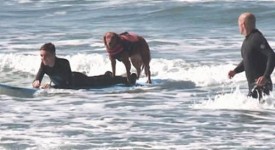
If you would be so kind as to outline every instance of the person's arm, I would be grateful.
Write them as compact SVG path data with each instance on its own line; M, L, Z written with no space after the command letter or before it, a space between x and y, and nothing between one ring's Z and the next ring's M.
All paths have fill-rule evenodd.
M41 84L41 82L45 73L44 70L43 64L42 61L38 72L36 76L34 82L33 80L32 86L35 88L39 88Z
M271 47L269 45L266 40L263 36L257 36L254 43L257 44L257 50L261 53L266 56L267 60L265 72L264 72L263 76L266 78L270 77L270 76L274 69L275 63L275 54Z
M239 73L244 71L244 65L243 60L237 65L238 66L234 69L235 73Z
M243 59L234 70L230 70L228 73L228 78L231 79L238 73L242 72L243 70L244 72L244 68Z
M267 56L267 60L266 69L264 73L264 77L266 77L266 78L270 76L274 69L275 63L275 55L273 51L271 52L273 53L269 52L262 52Z
M274 69L275 63L275 54L271 48L267 49L262 49L261 52L263 54L267 57L267 60L266 69L263 76L266 77L264 78L270 77L270 76Z

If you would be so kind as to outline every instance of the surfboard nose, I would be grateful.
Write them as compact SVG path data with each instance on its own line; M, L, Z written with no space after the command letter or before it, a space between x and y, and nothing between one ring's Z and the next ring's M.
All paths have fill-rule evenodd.
M26 98L30 98L34 97L34 93L38 90L36 89L26 88L13 86L4 84L0 84L0 95L6 95L14 97Z

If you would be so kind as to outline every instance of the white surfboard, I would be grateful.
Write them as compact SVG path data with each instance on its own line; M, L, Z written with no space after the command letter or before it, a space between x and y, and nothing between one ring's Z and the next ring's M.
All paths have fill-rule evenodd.
M35 92L38 90L36 89L29 88L19 87L9 85L3 84L0 83L0 95L6 95L14 97L33 97Z

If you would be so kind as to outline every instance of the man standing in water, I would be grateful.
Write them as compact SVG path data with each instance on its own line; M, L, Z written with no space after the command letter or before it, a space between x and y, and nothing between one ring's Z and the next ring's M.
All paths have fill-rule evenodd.
M49 84L44 85L46 86L42 86L42 88L48 88L52 87L57 88L66 88L64 89L71 88L75 89L82 88L88 88L100 86L108 86L117 84L121 84L134 85L136 81L137 76L133 73L130 77L130 83L128 83L127 77L118 76L112 77L111 71L107 71L104 75L94 76L86 76L86 75L79 72L72 72L70 66L69 62L67 59L61 58L56 57L55 48L54 44L50 43L46 43L40 48L41 64L38 72L32 84L34 88L38 88L41 86L41 82L45 73L46 74L50 77L52 83L53 81L54 85L53 87Z
M255 16L251 13L246 12L240 15L238 19L238 23L239 29L241 34L245 36L241 49L242 60L237 67L233 70L229 71L228 76L231 79L238 73L245 71L246 76L248 83L249 91L248 96L252 96L253 98L257 98L261 99L263 93L267 95L272 91L272 82L270 76L274 69L275 61L275 55L272 49L269 45L267 41L260 31L256 29L256 20Z

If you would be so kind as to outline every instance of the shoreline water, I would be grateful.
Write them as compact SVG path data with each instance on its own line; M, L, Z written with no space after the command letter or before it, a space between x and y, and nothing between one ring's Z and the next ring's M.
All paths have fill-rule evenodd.
M116 0L95 1L91 0L61 0L10 0L0 4L1 23L0 28L1 35L0 39L0 82L10 85L29 88L40 65L39 47L46 42L53 42L57 48L57 56L66 58L70 61L72 70L84 72L88 75L99 75L112 68L102 40L104 33L108 31L120 32L131 31L145 37L150 47L152 58L151 63L152 85L145 84L147 77L143 76L136 82L144 86L130 87L115 87L102 89L80 90L38 90L32 98L11 96L0 94L0 150L21 149L31 150L40 149L174 149L272 149L275 145L273 141L274 137L275 112L274 90L269 97L265 97L267 103L262 105L252 99L246 97L247 91L247 85L244 73L238 75L232 80L227 79L227 72L238 64L241 59L240 47L244 38L238 32L237 19L240 13L247 11L255 13L259 30L263 32L272 48L275 48L274 24L275 0L268 0L250 1L224 0L220 1L210 0L173 0L169 1L133 0L128 1ZM117 74L124 75L125 69L122 63L117 62ZM48 78L44 76L44 81L49 82ZM275 81L274 72L271 77Z

